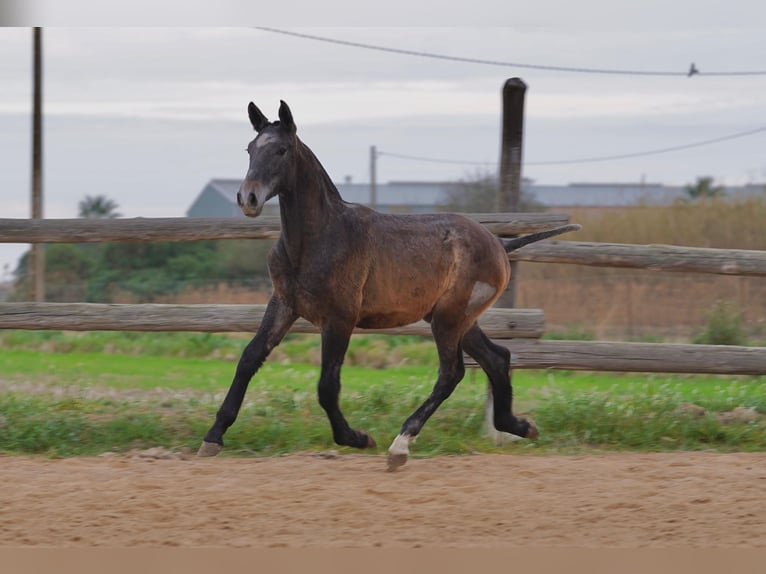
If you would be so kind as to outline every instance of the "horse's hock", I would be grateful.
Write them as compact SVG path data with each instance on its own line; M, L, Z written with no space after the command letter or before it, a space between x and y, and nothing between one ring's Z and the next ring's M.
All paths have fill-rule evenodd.
M538 340L544 335L544 313L542 309L491 308L480 319L493 326L485 328L485 332L492 337L494 343L511 347L511 365L519 361L512 347L514 339L521 339L531 343ZM488 392L485 404L485 418L484 429L488 437L498 446L510 441L523 440L519 437L509 433L498 431L493 425L494 411L494 406L491 394L491 387L488 386ZM482 368L469 354L463 353L463 358L465 367L472 370ZM535 329L520 329L518 323L520 319L530 320L534 317ZM534 430L527 438L533 439L537 437L537 432L534 421L530 421Z

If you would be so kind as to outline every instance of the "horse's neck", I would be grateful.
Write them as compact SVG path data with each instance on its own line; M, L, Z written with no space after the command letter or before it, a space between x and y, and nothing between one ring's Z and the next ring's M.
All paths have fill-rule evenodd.
M337 190L327 174L308 148L304 147L305 153L301 154L295 181L295 187L282 193L279 200L282 229L282 238L285 242L290 259L296 264L300 261L304 248L319 236L331 232L333 220L340 210L344 209L344 204Z

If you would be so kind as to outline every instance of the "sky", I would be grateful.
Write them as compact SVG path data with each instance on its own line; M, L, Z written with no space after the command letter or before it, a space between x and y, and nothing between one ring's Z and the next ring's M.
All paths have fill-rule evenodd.
M241 178L247 167L245 147L254 134L247 118L247 102L254 101L269 118L276 118L280 98L289 103L300 135L336 181L369 182L370 145L382 152L377 164L377 181L466 179L481 171L495 171L499 155L502 86L507 78L520 77L527 83L523 175L541 184L648 181L680 186L704 175L728 185L766 181L766 130L716 144L622 160L545 165L539 162L574 160L675 147L766 127L766 73L749 76L716 76L710 72L766 71L766 3L757 0L608 2L596 0L515 3L487 0L443 11L439 2L392 2L376 12L351 12L342 0L313 3L282 2L280 10L254 15L254 3L220 2L215 10L191 0L112 2L112 13L100 12L86 1L50 2L32 0L0 7L0 23L44 26L44 217L76 218L78 202L87 195L105 195L116 202L123 217L181 217L210 178ZM27 27L3 27L0 36L0 218L30 217L32 31ZM564 67L675 72L678 76L578 73L433 59L312 40L244 26L261 26L344 41L472 59ZM6 277L27 245L0 244L0 279ZM397 158L386 153L451 160L467 163L438 163ZM683 75L693 61L702 74L691 77Z

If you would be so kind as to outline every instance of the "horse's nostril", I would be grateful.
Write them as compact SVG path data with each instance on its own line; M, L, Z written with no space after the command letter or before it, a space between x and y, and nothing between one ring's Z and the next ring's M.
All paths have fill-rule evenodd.
M257 205L257 200L255 195L252 191L248 196L248 203L252 205Z
M237 192L236 197L238 206L242 206L242 203L241 196L240 192Z

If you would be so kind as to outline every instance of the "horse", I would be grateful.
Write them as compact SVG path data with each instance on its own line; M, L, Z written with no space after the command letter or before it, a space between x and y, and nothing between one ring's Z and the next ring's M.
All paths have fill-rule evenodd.
M268 256L268 267L274 288L258 331L242 352L230 388L198 451L198 456L215 456L223 447L223 434L235 422L250 380L300 316L315 325L321 332L321 363L317 399L328 417L335 443L361 449L376 448L376 442L367 432L350 427L339 406L341 368L354 328L395 328L423 319L430 324L439 359L438 376L430 396L406 419L388 451L387 469L394 470L407 462L410 445L442 402L447 399L464 376L463 351L475 359L489 377L494 409L494 426L499 430L530 439L539 435L535 424L512 415L512 390L509 373L510 351L493 343L478 326L476 319L500 297L510 278L509 252L529 243L581 228L577 225L565 225L558 228L511 239L500 239L472 219L453 213L411 214L384 214L362 205L346 202L313 152L299 138L292 113L285 101L280 101L277 121L272 122L250 101L247 114L257 136L248 144L249 166L235 199L245 216L258 217L268 199L278 195L282 232Z

